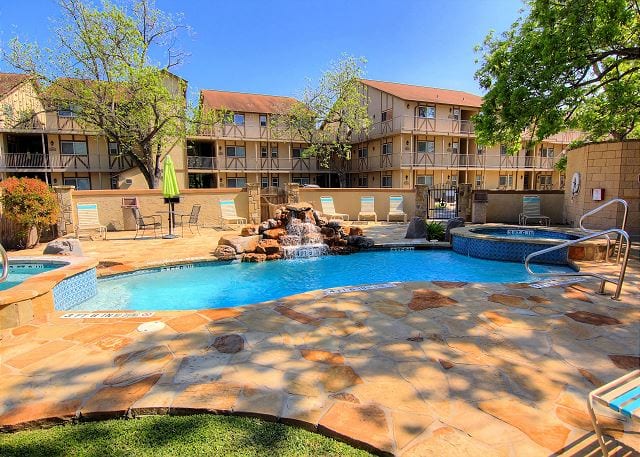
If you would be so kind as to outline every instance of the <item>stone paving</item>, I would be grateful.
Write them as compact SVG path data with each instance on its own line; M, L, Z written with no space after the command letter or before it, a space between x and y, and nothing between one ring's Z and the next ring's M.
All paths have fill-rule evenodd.
M632 260L621 301L594 294L596 283L535 289L523 284L472 284L453 282L412 282L385 289L328 294L317 291L240 308L156 313L147 318L92 319L66 319L54 312L45 319L2 332L0 343L0 425L4 430L76 420L155 414L205 412L246 415L298 425L382 454L409 456L438 455L596 455L597 447L586 408L587 392L640 365L640 264ZM99 260L126 264L127 258L139 263L165 260L168 242L137 254L135 245L123 242L115 253L115 241L82 243L87 255L98 249L123 255L122 262L106 256ZM638 455L640 436L616 416L602 415L620 455ZM183 256L207 256L211 245L199 244ZM164 323L158 331L142 331L150 320Z

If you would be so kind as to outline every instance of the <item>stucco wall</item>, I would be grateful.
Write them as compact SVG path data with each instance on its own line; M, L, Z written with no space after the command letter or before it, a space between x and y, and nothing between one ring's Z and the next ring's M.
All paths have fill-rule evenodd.
M567 190L564 203L566 221L574 227L578 225L580 217L585 213L605 202L614 198L624 198L629 204L629 214L627 222L627 230L636 241L640 236L640 140L624 142L605 142L586 145L568 152L567 173ZM585 226L589 228L600 229L612 228L621 224L623 215L622 207L612 205L585 220ZM580 173L580 187L577 193L572 194L570 184L574 173ZM592 191L595 187L604 189L604 201L594 201L592 197Z
M541 199L541 214L549 217L552 224L563 224L563 210L564 191L488 191L487 222L506 223L518 223L519 214L522 212L522 197L525 195L539 195Z

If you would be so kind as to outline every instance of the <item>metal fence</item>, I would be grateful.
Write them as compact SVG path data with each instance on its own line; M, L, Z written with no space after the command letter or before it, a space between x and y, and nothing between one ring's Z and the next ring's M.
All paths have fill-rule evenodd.
M458 217L458 201L459 189L455 186L433 186L428 189L428 219L442 219L447 220L453 218Z

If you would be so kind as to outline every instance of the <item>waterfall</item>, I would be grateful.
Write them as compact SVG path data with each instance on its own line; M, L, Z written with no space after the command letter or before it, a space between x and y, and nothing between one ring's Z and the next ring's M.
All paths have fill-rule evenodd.
M300 219L292 218L286 228L288 235L281 237L283 258L288 259L295 259L317 257L329 254L329 248L323 241L320 227L311 222L302 222ZM304 219L308 221L309 217Z

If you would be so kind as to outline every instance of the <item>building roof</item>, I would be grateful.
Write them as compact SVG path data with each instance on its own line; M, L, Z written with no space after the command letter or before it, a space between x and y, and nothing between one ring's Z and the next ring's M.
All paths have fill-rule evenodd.
M1 98L7 95L11 92L18 86L29 79L29 75L25 74L7 73L0 73L0 98Z
M366 85L390 94L407 101L412 101L438 103L473 107L480 108L482 101L482 97L470 93L459 91L406 84L370 80L362 79L361 82Z
M204 108L215 109L227 109L236 112L261 113L278 113L284 111L296 102L296 99L290 97L270 95L254 94L235 92L211 90L201 90L201 97Z

